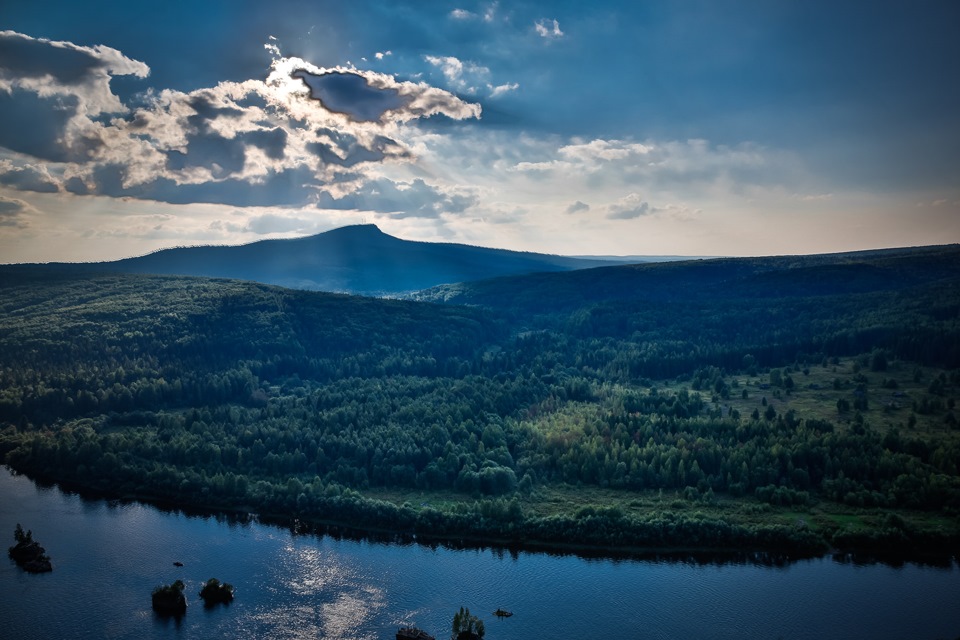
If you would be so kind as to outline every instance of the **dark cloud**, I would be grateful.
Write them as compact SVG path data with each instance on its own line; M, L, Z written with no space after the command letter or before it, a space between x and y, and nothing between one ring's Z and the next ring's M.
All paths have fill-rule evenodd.
M405 106L410 100L401 97L396 89L372 87L364 77L358 74L343 72L334 72L322 74L314 74L301 69L293 72L292 77L301 79L309 87L311 97L320 101L327 110L343 114L356 121L372 122L380 120L385 113Z
M303 167L270 174L257 183L234 178L191 184L181 184L167 177L159 178L152 182L133 186L124 186L125 168L122 164L99 165L91 174L92 189L88 193L116 197L130 197L179 204L188 204L196 202L223 204L235 206L301 206L315 201L317 197L318 180L309 168Z
M590 206L587 204L580 201L577 201L566 208L566 213L571 214L588 211L590 210Z
M19 190L40 192L53 193L58 191L58 186L49 175L41 169L34 166L25 166L23 167L15 167L0 173L0 184L13 187Z
M22 200L7 198L0 195L0 228L4 227L25 228L27 225L23 218L23 214L32 210L31 206Z
M56 162L85 162L104 145L98 134L98 122L106 119L106 114L124 113L128 110L110 88L111 78L116 75L147 76L150 70L145 64L125 57L118 51L107 46L83 47L69 43L37 39L10 31L0 31L0 119L4 124L0 129L0 146L41 159Z
M36 39L10 31L0 32L0 74L18 78L46 79L51 78L61 85L79 86L95 80L105 73L114 71L117 67L116 62L123 56L103 56L103 52L120 53L106 47L94 48L79 47L68 43L55 43L42 39Z
M77 195L89 195L90 190L85 182L81 178L74 176L64 182L64 189L68 192Z
M625 220L634 219L654 213L653 208L636 194L630 194L615 203L608 205L607 210L607 218L614 220Z
M0 146L41 159L57 162L65 162L70 160L72 155L62 142L68 122L76 114L77 98L59 97L44 98L32 93L21 91L14 91L8 94L0 90L0 122L5 123L0 128Z
M306 145L307 150L315 154L322 160L324 164L351 167L364 162L379 162L387 158L401 159L411 157L410 152L398 142L386 136L376 136L368 143L364 145L354 136L345 132L328 129L322 129L317 132L321 137L329 142L320 142L310 143Z
M275 160L279 160L283 158L288 138L288 133L283 129L278 127L270 129L251 131L239 135L242 141L259 148L270 158Z
M166 168L172 171L179 172L191 168L208 168L214 179L221 179L242 171L246 159L245 144L238 136L228 138L214 134L209 133L189 135L186 153L176 150L167 153Z

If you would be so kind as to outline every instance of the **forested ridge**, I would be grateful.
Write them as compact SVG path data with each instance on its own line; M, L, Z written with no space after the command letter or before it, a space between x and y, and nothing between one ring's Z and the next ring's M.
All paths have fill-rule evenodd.
M438 284L544 271L564 271L602 265L605 261L488 248L461 244L407 241L385 234L372 224L346 226L311 236L288 239L269 239L238 246L199 246L164 249L146 255L109 262L75 264L55 263L26 266L29 270L50 273L126 273L198 276L246 280L300 289L329 291L369 295L391 295L418 290Z
M832 256L705 261L617 267L494 280L427 291L420 298L447 304L365 298L291 290L247 282L166 276L73 274L0 266L0 453L13 469L95 490L214 508L240 509L359 527L521 543L583 544L601 547L780 548L813 552L832 546L885 550L956 550L960 535L960 438L954 406L960 391L960 253L955 246Z

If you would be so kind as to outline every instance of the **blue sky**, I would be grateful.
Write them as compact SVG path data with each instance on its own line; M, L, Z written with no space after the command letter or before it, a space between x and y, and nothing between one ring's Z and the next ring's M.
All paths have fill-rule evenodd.
M566 254L770 255L960 242L960 36L960 4L953 2L690 1L608 2L387 2L383 1L49 2L7 3L0 14L0 262L115 259L175 245L230 244L309 234L364 221L400 237Z

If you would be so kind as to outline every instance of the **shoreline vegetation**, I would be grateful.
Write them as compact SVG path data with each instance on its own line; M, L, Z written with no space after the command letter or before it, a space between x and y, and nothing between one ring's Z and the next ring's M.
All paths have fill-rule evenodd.
M420 294L422 301L386 300L284 289L247 282L180 277L46 273L0 268L0 460L18 472L95 492L274 517L282 521L399 534L422 540L477 541L505 546L619 550L732 550L808 555L852 551L898 556L935 554L955 558L960 544L960 247L944 247L828 256L704 261L602 268L461 284Z
M838 522L858 522L858 529L844 527L839 536L828 537L810 533L800 539L791 535L797 528L807 529L796 510L783 511L771 510L752 501L733 501L720 509L743 509L753 515L751 521L757 521L756 513L768 516L771 522L760 527L766 534L761 545L741 545L703 535L705 530L697 527L720 526L725 529L738 530L713 514L706 513L703 505L691 504L681 507L678 497L656 496L655 501L669 498L670 505L656 509L657 523L671 523L671 537L658 544L631 544L626 538L630 532L607 527L599 531L598 536L611 535L607 542L578 541L570 535L579 529L564 530L554 539L523 539L521 530L514 526L506 535L503 531L440 532L435 528L423 529L421 520L414 516L410 528L392 528L381 519L384 499L366 499L373 522L365 523L360 519L310 516L279 511L251 511L251 504L236 505L184 502L175 498L148 494L122 493L23 474L34 482L79 495L86 500L118 500L124 502L137 502L161 509L198 517L216 516L240 522L256 522L287 529L296 535L328 535L338 538L456 548L498 549L504 552L567 554L593 558L651 558L723 564L730 562L780 566L799 560L831 556L840 561L899 563L908 562L945 566L960 561L960 531L952 531L941 524L924 530L907 524L897 513L876 509L839 510L819 513L821 517ZM908 540L899 527L911 527L912 539ZM560 526L575 522L575 518L559 518ZM596 521L586 520L579 527L596 525ZM406 500L403 506L390 503L398 509L411 508ZM355 516L364 509L355 507L350 513Z

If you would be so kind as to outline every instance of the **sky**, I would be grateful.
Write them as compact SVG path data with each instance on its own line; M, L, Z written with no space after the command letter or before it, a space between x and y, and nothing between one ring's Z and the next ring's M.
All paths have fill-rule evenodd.
M960 2L948 1L694 0L508 2L347 0L246 0L139 2L31 0L0 5L0 263L121 259L172 246L249 243L260 239L305 236L352 224L374 224L400 238L572 255L780 255L960 242Z

